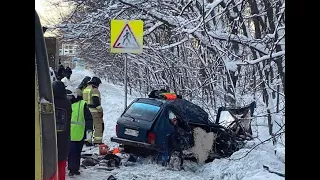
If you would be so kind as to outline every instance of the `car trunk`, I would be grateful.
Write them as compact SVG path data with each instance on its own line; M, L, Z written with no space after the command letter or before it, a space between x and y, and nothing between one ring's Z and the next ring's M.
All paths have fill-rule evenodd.
M134 102L118 120L117 123L117 137L142 142L146 142L147 144L147 138L148 134L152 129L153 125L156 120L158 115L160 112L160 108L158 103L156 104L148 102L144 102L138 101L139 102Z
M147 142L147 134L151 128L153 124L154 120L152 121L148 121L136 119L134 121L132 118L123 116L118 119L117 130L117 135L118 137L141 142Z

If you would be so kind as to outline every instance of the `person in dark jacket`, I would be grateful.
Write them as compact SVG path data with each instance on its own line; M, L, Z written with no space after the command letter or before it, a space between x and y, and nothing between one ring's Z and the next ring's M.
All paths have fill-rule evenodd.
M54 81L52 84L54 99L55 106L56 120L57 137L58 153L58 168L59 180L65 180L66 168L66 164L68 156L69 147L70 139L70 131L71 113L72 111L71 106L71 102L67 99L66 90L63 82L59 81Z
M83 100L83 95L82 91L87 87L87 83L91 80L91 77L87 76L82 80L82 81L78 87L76 88L76 92L79 100Z
M61 81L61 79L65 77L65 69L63 65L61 64L58 69L57 78L57 79Z
M191 131L192 131L190 127L183 121L171 112L169 112L169 118L171 122L174 127L174 131L173 132L169 137L169 149L172 151L178 151L180 152L189 148L189 146L193 144L192 140L190 136L192 135Z
M67 96L70 100L72 104L71 125L70 136L71 140L70 145L70 149L68 159L68 164L69 176L78 175L80 174L79 169L80 169L80 165L81 153L84 143L84 142L86 131L90 131L92 135L93 123L93 121L92 116L88 107L85 101L83 100L79 100L76 93L69 90L67 90Z
M70 67L68 65L65 70L65 76L69 81L71 76L72 75L72 71Z
M174 163L174 161L170 161L171 158L176 157L180 159L180 169L183 165L182 151L190 148L193 146L192 131L191 129L185 121L181 120L174 112L170 111L169 112L169 116L170 124L172 124L174 129L172 133L167 136L167 151L165 154L169 157L165 158L166 162L165 164L169 163L168 165L174 168L174 164L170 163Z

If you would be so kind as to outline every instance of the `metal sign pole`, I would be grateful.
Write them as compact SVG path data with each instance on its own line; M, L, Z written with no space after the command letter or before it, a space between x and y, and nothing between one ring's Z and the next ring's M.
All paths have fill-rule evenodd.
M124 74L125 78L124 76L125 89L125 93L124 91L125 95L124 107L124 111L127 107L127 53L124 54L125 59L124 57L125 62L124 66L125 70L125 76Z

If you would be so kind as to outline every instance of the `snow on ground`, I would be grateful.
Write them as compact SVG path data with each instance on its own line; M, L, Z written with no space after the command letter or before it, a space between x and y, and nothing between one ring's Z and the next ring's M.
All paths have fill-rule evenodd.
M258 139L254 141L250 142L242 149L234 153L230 158L224 159L217 159L210 163L202 165L187 161L184 164L185 171L176 171L170 170L160 165L155 164L148 159L141 160L141 163L136 163L132 166L120 166L120 168L110 171L99 169L98 166L85 169L81 169L81 176L67 177L67 180L105 180L111 175L115 176L118 180L160 180L164 179L181 180L187 179L200 180L207 180L211 179L220 180L282 180L285 178L269 172L263 168L263 165L268 166L271 171L275 171L284 174L284 169L285 165L282 159L277 157L274 153L274 147L269 143L261 145L256 148L249 154L245 156L252 146L260 142ZM110 137L115 136L115 127L117 119L120 116L124 109L124 88L120 86L114 85L102 80L102 83L99 88L102 96L102 104L104 111L104 121L105 125L104 138L104 143L111 147L115 147L118 145L110 141ZM94 76L89 70L73 70L73 73L71 77L71 86L75 88L85 76ZM267 128L263 126L258 126L260 137L267 137ZM84 151L92 153L98 153L98 148L92 148L84 147ZM139 97L139 93L133 92L133 95L128 95L128 105L135 97Z

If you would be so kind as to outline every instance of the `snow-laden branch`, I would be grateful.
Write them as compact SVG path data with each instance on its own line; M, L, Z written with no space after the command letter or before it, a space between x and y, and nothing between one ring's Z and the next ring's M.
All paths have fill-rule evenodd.
M180 41L166 46L164 46L160 48L157 49L161 50L168 49L179 45L189 40L188 38L185 38Z
M266 60L274 58L285 55L285 51L283 51L285 50L281 51L268 55L263 56L254 60L245 60L244 62L248 64L255 64L260 62ZM244 64L242 63L237 63L239 65L243 64L242 65Z
M268 53L268 48L262 43L260 43L252 39L240 35L236 35L224 33L219 32L219 33L211 31L207 34L214 38L220 40L227 41L232 40L230 41L236 42L240 44L245 45L254 49L263 54L267 55ZM161 22L174 28L176 28L178 24L178 22L186 22L186 21L183 17L177 16L169 16L161 13L153 9L149 11L146 10L129 3L122 0L118 0L121 2L129 6L134 7L140 9L144 11L154 18ZM190 30L183 30L186 32L192 34L197 38L201 40L204 40L204 38L198 36L201 34L196 32L195 30L199 27L195 27L191 25L186 26ZM220 3L223 1L218 0L220 1L216 1L208 7L212 8L210 10L215 7ZM209 47L211 47L211 43L208 41L202 41L200 42Z
M236 42L237 43L244 45L245 45L256 50L261 53L265 54L265 55L269 53L267 53L268 48L262 43L260 43L252 39L246 37L242 35L238 35L230 34L219 32L213 32L211 31L207 34L214 38L219 40Z
M209 4L205 7L205 9L209 9L209 10L206 14L204 18L202 18L200 23L195 27L192 29L187 30L183 30L183 32L187 32L187 33L191 34L195 31L202 25L204 20L210 15L214 8L215 8L222 2L224 1L222 0L217 0Z
M181 16L189 5L191 4L193 0L189 0L189 1L182 9L179 15Z
M157 28L162 25L163 25L163 22L157 22L155 25L144 31L144 36L146 36L150 34L152 32Z

